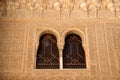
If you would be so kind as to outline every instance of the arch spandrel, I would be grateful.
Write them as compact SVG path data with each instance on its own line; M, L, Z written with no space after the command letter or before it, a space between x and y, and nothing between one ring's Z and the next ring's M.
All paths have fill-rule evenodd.
M63 32L61 39L63 41L60 41L64 44L65 37L70 34L76 34L80 36L84 44L85 39L85 35L82 31L77 28L70 28L72 29L68 29Z

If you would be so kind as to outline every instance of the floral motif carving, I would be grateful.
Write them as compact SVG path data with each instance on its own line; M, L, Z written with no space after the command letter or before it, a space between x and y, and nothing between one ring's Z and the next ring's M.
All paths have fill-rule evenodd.
M67 10L71 13L72 10L82 10L88 12L86 13L90 13L96 16L97 16L98 12L98 10L107 10L112 12L114 14L112 15L120 16L120 6L119 2L117 5L113 0L101 0L103 1L99 0L17 0L4 2L6 1L2 0L0 2L3 2L0 4L0 10L1 14L0 15L3 15L4 12L4 14L6 13L5 10L7 11L12 8L13 10L20 9L36 9L44 11L45 10L60 10L58 11ZM4 5L2 3L7 4L8 5Z

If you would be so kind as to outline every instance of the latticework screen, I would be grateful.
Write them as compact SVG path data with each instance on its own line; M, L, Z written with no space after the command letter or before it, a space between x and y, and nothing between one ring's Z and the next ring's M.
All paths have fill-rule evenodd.
M65 44L63 52L63 68L86 68L85 56L85 52L82 46L82 42L81 38L77 35L73 34L71 34L67 36L65 40Z
M37 55L36 68L39 69L58 69L59 67L59 52L57 46L57 40L55 36L51 34L43 34L45 35L41 36L39 43L38 52L37 50Z

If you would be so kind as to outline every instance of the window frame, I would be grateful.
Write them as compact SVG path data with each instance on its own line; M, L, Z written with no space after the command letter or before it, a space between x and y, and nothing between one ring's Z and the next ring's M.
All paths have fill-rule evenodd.
M38 38L43 34L46 33L51 33L55 35L57 39L58 43L57 41L57 45L59 49L59 53L60 57L59 55L60 61L60 66L59 64L60 68L57 70L90 70L90 62L89 57L90 57L88 53L89 53L88 44L88 40L85 38L87 38L86 33L87 35L87 28L80 28L82 29L78 28L71 28L67 29L64 31L63 32L60 36L59 30L58 32L56 29L54 29L46 27L43 28L37 28L36 31L36 39L37 41L35 42L35 46L38 47ZM69 34L73 33L71 34L77 34L78 35L82 38L83 42L83 44L82 44L85 51L86 61L86 69L63 69L63 60L62 62L63 58L61 57L63 53L62 49L63 50L62 46L63 47L65 42L60 40L64 40L65 36L69 35ZM36 72L36 50L38 49L35 49L35 53L34 64L34 68ZM40 69L43 70L47 70L45 69Z

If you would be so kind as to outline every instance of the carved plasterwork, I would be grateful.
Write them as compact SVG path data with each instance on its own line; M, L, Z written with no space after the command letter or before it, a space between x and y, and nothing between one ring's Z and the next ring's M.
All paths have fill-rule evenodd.
M0 16L6 16L7 12L7 5L5 0L0 0Z
M6 14L5 11L9 13L7 14L14 14L13 12L17 10L15 9L24 9L31 10L36 9L44 11L45 10L53 10L54 13L54 10L58 10L60 11L67 10L70 14L71 12L72 11L77 10L82 11L80 10L87 12L87 15L91 15L91 14L96 17L97 17L98 11L103 10L107 10L109 13L109 11L113 13L113 15L117 16L118 18L120 15L120 2L116 0L9 0L11 1L7 0L9 1L4 0L0 0L0 14L1 12L0 16L3 16L1 15Z

